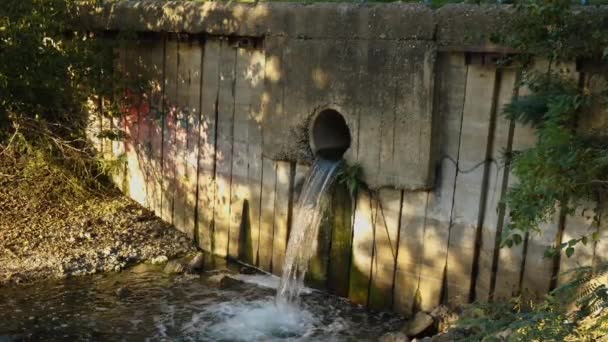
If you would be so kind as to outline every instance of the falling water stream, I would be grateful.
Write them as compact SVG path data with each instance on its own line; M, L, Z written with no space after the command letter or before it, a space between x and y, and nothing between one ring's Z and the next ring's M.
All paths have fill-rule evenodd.
M281 280L277 293L277 305L283 305L287 303L297 303L300 294L304 286L304 280L310 259L315 254L317 237L324 210L324 205L329 190L336 176L340 161L317 158L314 163L305 181L296 206L296 214L288 242Z

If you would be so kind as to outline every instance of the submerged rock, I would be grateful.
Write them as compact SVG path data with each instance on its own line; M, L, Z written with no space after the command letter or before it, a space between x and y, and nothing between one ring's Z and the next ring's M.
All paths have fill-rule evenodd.
M258 274L258 272L255 268L246 266L242 266L244 267L241 267L239 273L243 274L250 275Z
M198 270L202 269L204 265L204 255L202 252L198 252L192 259L189 263L188 265L188 269L189 271Z
M219 284L226 275L227 274L220 273L219 274L215 274L207 278L210 282Z
M229 273L221 272L223 273L218 273L208 277L207 279L212 282L218 284L219 288L223 289L225 288L229 288L243 284L243 282L230 276L230 274Z
M121 299L128 297L131 293L131 292L126 286L122 286L116 290L116 295Z
M416 313L414 317L408 324L406 330L406 334L409 336L416 336L428 329L433 325L434 321L433 317L427 313L421 311Z
M184 272L185 268L184 264L176 260L170 260L165 266L163 270L165 273L174 274L179 274Z

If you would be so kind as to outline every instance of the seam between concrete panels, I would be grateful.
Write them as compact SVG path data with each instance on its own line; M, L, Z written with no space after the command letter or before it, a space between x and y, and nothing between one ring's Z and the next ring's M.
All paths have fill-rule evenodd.
M558 227L554 242L555 248L560 248L559 246L561 245L565 228L567 216L567 208L560 204L558 223ZM561 257L561 249L560 253L553 257L552 274L550 280L549 287L549 291L553 290L557 287L558 277L560 271Z
M272 273L274 264L273 266L274 244L276 221L275 216L277 212L276 208L277 204L277 166L277 162L269 159L272 164L272 169L274 173L274 180L273 197L272 220L272 237L270 245L269 262L269 268L268 272Z
M372 227L372 250L369 269L369 277L367 286L367 290L366 307L369 307L370 301L370 297L373 280L373 275L376 247L376 234L377 208L373 209L376 204L373 198L373 194L371 190L367 190L368 192L369 207L371 208L370 213L370 220Z
M506 214L506 206L503 202L503 200L508 188L511 163L511 155L513 144L515 125L514 121L510 119L506 150L505 152L507 156L503 170L503 174L500 193L500 201L497 209L498 213L497 218L497 222L493 253L492 260L490 285L489 290L489 301L493 301L495 293L499 259L500 255L500 247ZM522 72L518 71L515 77L515 83L512 92L512 101L518 98L518 86Z
M464 113L465 102L467 94L467 90L468 76L469 66L465 65L464 89L463 96L462 106L460 112L460 122L459 133L458 146L456 158L455 169L454 181L452 191L452 198L449 217L447 245L444 273L442 289L442 297L441 301L444 302L446 298L443 298L447 291L447 271L449 256L451 234L453 223L453 214L455 203L455 192L457 183L459 164L460 150L462 139L462 129L463 125Z
M287 228L286 237L288 243L289 237L291 233L291 227L293 219L294 201L295 176L296 168L296 162L290 162L289 179L288 191L289 195L288 199L287 222Z
M391 295L391 308L394 308L395 300L395 287L396 275L398 267L398 263L399 249L401 234L401 229L403 209L404 201L404 190L400 190L400 200L399 213L397 225L397 230L396 245L395 243L396 248L394 258L394 266L392 278Z

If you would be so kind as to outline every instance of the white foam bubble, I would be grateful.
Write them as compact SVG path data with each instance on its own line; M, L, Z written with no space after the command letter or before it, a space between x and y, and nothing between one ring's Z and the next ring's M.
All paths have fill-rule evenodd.
M311 312L292 305L277 305L272 297L266 299L251 301L235 301L220 303L205 307L198 315L182 326L182 332L188 336L198 336L204 339L238 341L265 341L302 339L313 332L318 322Z

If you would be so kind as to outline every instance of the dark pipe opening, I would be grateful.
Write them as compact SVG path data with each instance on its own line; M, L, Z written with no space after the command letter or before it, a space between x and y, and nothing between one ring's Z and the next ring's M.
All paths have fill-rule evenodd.
M351 144L351 137L349 129L343 116L338 112L332 109L326 109L319 113L314 119L311 129L311 146L314 153L326 159L341 159L344 154Z

